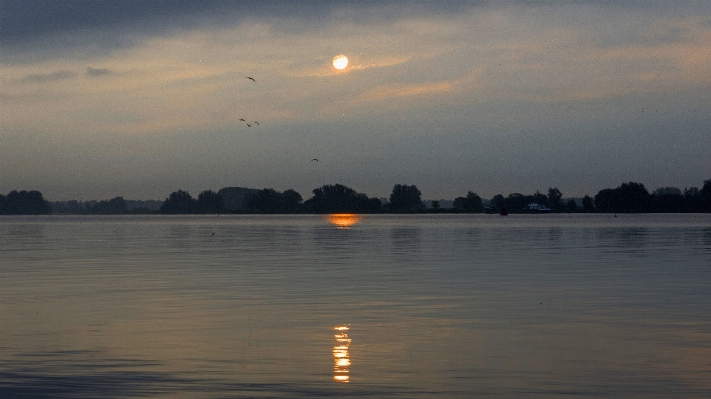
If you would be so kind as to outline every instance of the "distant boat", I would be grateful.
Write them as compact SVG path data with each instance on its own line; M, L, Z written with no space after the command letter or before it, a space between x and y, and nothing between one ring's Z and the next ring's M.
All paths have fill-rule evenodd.
M507 216L508 214L507 208L506 207L502 207L501 212L500 210L500 215L503 216Z

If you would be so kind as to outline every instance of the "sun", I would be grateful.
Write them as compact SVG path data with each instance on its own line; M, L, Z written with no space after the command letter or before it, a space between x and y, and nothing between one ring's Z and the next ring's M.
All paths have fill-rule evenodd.
M341 54L336 56L333 59L333 66L337 69L341 70L346 68L348 64L348 59L345 55Z

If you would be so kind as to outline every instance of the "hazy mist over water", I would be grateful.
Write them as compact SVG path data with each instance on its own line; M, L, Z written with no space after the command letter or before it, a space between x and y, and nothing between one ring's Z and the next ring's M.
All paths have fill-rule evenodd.
M711 397L711 218L709 214L557 215L366 215L346 229L316 215L284 216L58 216L0 217L0 398L151 397L428 397L603 397L626 398L675 397L706 398ZM338 326L347 326L349 384L334 379L337 366Z

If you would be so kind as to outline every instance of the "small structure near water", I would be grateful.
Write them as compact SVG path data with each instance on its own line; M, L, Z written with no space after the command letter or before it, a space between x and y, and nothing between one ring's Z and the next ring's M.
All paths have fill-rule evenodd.
M548 212L552 210L552 209L547 207L544 205L536 203L529 203L525 209L525 211L542 212Z

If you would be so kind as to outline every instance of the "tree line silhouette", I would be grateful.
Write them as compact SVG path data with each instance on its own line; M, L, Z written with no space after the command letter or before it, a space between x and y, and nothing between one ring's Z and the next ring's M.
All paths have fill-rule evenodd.
M75 200L51 202L52 212L60 214L94 214L103 215L126 214L143 214L156 213L163 201L149 200L126 200L120 196L107 200L99 200L79 201Z
M0 195L0 214L32 214L36 215L43 214L52 214L52 209L48 201L45 200L40 192L35 190L29 191L24 190L20 191L13 190L7 194L7 196Z
M0 214L46 214L57 213L112 214L141 213L183 214L213 214L236 213L270 214L331 213L497 213L504 207L509 213L552 212L650 213L711 212L711 179L705 181L701 189L693 187L682 190L672 187L659 188L650 193L643 184L635 182L623 183L616 188L604 188L593 197L585 195L579 203L574 199L563 200L563 194L558 188L550 187L545 195L539 191L529 195L512 193L505 197L499 193L487 202L471 190L465 196L454 198L453 208L441 208L438 201L432 201L431 206L427 208L421 198L421 191L414 185L395 184L387 201L372 197L340 184L324 185L312 191L313 196L305 201L299 193L292 189L280 192L270 188L259 190L235 188L226 188L217 193L211 190L202 191L195 199L187 191L179 190L171 193L162 203L156 212L147 208L127 208L127 202L121 197L82 204L75 201L51 203L45 200L39 191L12 191L5 196L0 195ZM241 189L244 195L241 207L227 206L224 195Z
M614 189L606 189L600 190L594 199L594 207L601 212L632 213L657 212L665 213L694 212L711 212L711 179L705 181L701 189L694 187L685 189L683 193L677 188L669 187L657 189L651 195L642 184L633 182L625 183Z

